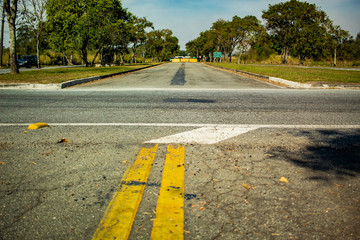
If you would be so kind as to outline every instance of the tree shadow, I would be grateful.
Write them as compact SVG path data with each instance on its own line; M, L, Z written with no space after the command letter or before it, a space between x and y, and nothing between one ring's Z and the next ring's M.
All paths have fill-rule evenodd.
M297 133L298 136L306 136L310 141L312 143L302 147L298 151L292 152L284 147L278 147L270 150L270 152L276 159L284 159L301 167L310 169L319 174L307 179L323 181L329 180L329 174L339 178L360 176L360 129L353 130L324 130L302 131ZM319 173L327 173L326 175Z

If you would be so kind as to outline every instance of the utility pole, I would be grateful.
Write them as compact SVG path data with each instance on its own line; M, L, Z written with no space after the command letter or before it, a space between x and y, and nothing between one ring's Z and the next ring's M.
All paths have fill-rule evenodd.
M2 15L1 26L1 30L0 47L0 68L2 67L3 63L3 47L4 31L4 27L5 11L3 6L3 2L2 1L0 2L2 9Z

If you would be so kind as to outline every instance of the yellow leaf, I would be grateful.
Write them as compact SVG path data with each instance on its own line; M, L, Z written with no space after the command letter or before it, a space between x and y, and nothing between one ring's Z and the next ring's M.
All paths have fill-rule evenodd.
M50 126L46 123L39 122L39 123L30 124L28 127L28 129L35 130L41 128L48 127Z
M58 143L69 142L71 141L67 140L69 139L63 138L62 139L58 141Z
M283 177L281 177L280 180L282 182L288 183L288 182L287 178Z
M248 190L252 188L252 187L246 184L242 184L242 186L246 188Z
M7 163L5 162L0 162L0 165L5 165Z

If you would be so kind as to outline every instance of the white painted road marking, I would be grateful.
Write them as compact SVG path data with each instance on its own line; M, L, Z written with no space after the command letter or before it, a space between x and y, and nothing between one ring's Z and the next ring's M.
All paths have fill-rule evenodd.
M181 123L48 123L48 125L53 126L77 126L81 127L86 126L84 127L91 126L97 126L102 127L100 126L119 127L195 127L199 128L212 127L222 128L220 127L235 128L278 128L282 129L286 128L295 129L359 129L360 125L295 125L263 124L215 124ZM0 127L28 126L33 123L0 123Z
M78 126L80 127L85 126L108 127L193 127L197 129L176 134L144 142L146 143L164 143L168 144L172 143L179 144L193 143L200 144L215 144L221 141L238 136L245 133L261 128L294 129L360 129L360 125L271 125L241 124L237 125L227 124L202 124L180 123L49 123L48 126ZM21 126L28 126L30 123L0 123L0 127Z
M185 144L185 143L208 144L214 144L225 140L248 132L259 128L257 127L205 127L199 128L194 130L180 133L161 138L153 140L146 142L147 143L180 143Z

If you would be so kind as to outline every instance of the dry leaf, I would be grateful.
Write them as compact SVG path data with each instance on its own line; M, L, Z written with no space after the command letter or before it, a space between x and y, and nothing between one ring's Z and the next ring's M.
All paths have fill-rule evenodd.
M252 188L252 187L246 184L242 184L242 186L246 188L248 190Z
M288 182L287 178L283 177L281 177L280 180L282 182L288 183Z
M35 130L41 128L48 127L50 126L46 123L39 122L39 123L30 124L28 127L28 129Z
M0 165L4 165L8 163L5 162L0 162Z
M69 139L63 138L62 139L58 141L58 143L69 142L71 141L67 140Z

